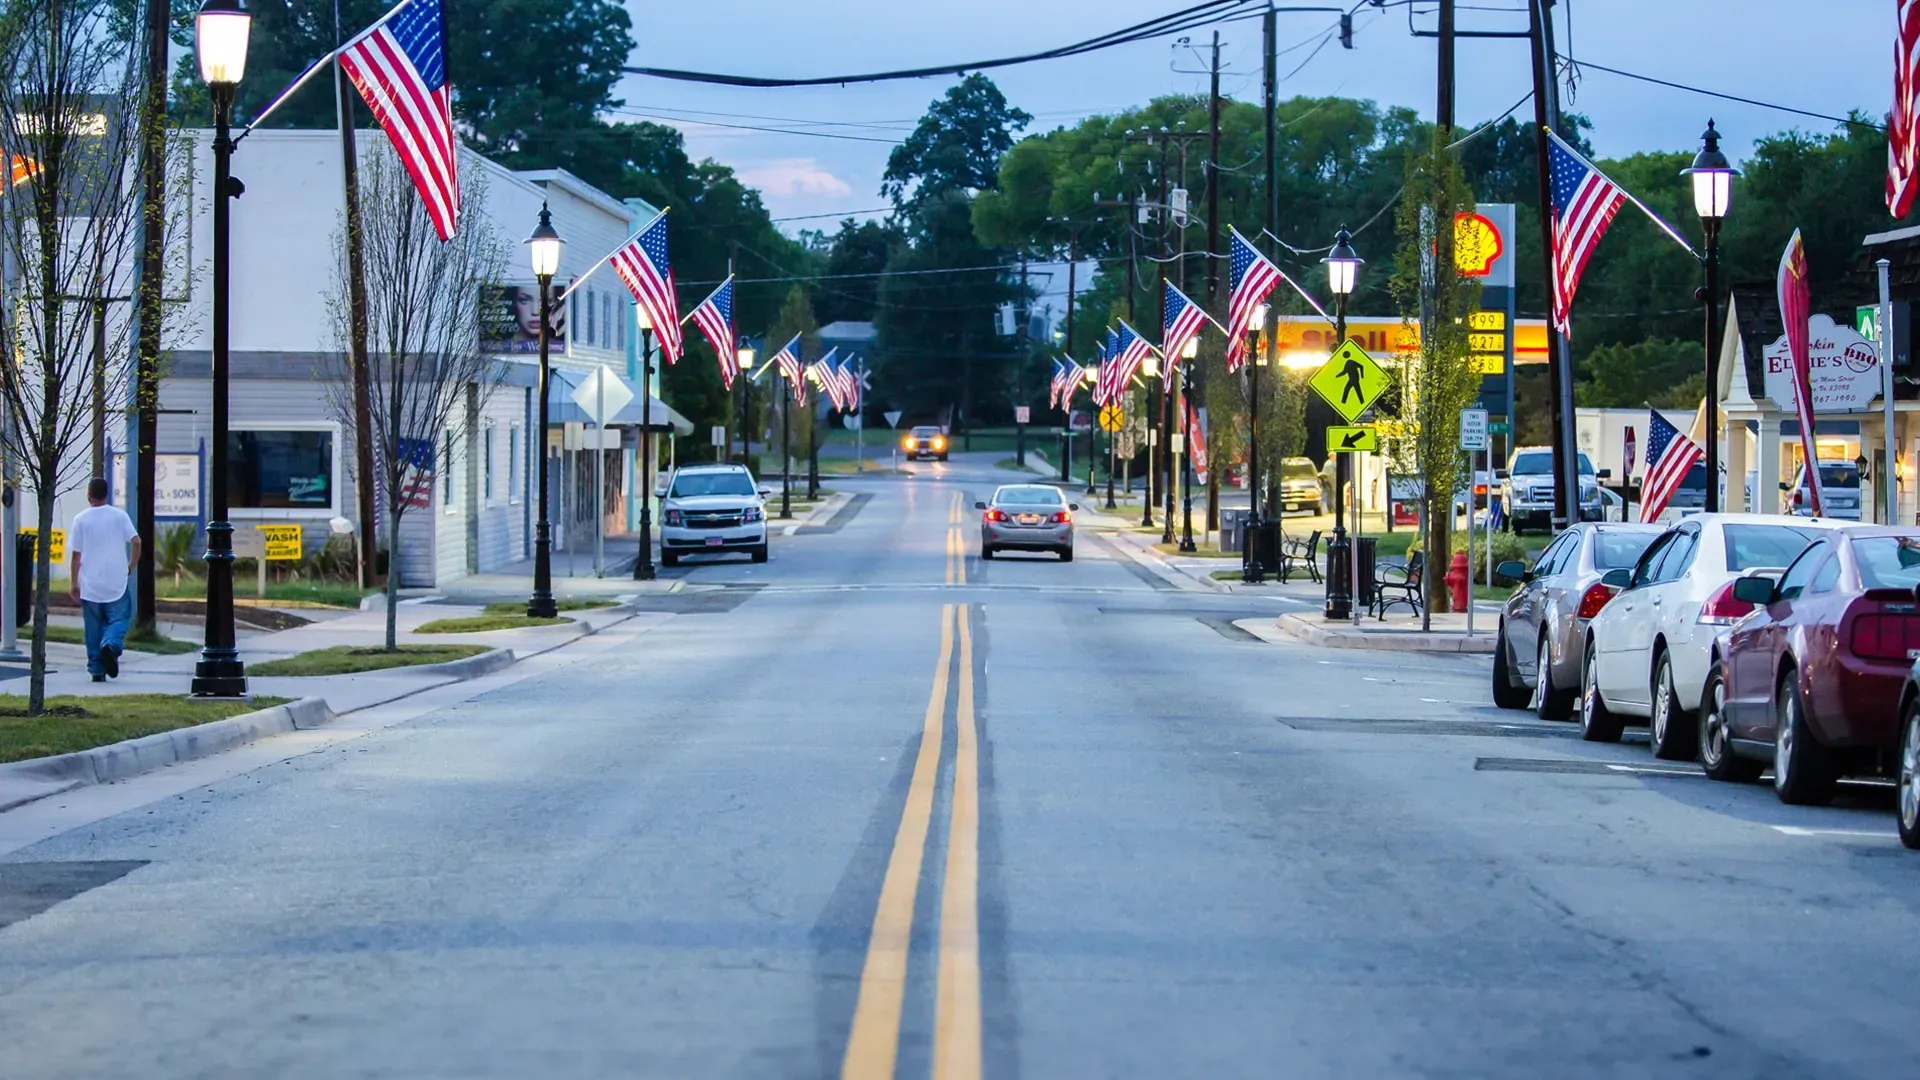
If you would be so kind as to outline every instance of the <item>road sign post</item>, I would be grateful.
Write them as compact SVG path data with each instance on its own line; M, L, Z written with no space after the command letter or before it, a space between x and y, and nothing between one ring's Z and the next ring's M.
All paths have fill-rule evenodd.
M1355 340L1345 338L1344 305L1338 308L1336 333L1343 339L1326 362L1310 377L1309 384L1350 425L1354 425L1391 385L1391 378ZM1347 621L1355 610L1353 591L1357 583L1348 562L1351 554L1345 523L1345 493L1353 472L1349 455L1361 451L1368 438L1375 437L1369 428L1348 427L1338 442L1328 442L1336 457L1333 539L1329 545L1324 616L1328 621Z
M603 576L604 485L603 480L604 456L604 438L600 435L614 416L632 400L633 394L606 366L598 366L593 369L573 392L570 397L593 421L597 428L593 459L594 485L595 541L594 572L596 577ZM651 477L642 476L642 500L650 497ZM715 446L724 443L723 428L715 427L714 432ZM649 436L644 418L640 437L644 442ZM642 543L643 548L649 541L643 536Z

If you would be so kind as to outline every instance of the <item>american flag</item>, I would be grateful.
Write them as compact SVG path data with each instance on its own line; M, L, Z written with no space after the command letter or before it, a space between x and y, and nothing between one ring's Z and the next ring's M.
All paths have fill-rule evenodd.
M1281 272L1235 229L1231 229L1231 286L1226 331L1229 343L1228 358L1228 372L1235 372L1245 363L1248 351L1246 336L1250 328L1255 310L1269 295L1281 278Z
M1647 468L1642 484L1640 521L1649 524L1657 519L1691 469L1703 459L1702 449L1656 411L1650 410L1645 460Z
M9 189L18 187L39 173L40 168L36 160L27 155L12 155L10 159L9 176Z
M1810 290L1805 253L1800 231L1796 228L1783 252L1777 275L1777 297L1791 361L1795 403L1812 512L1816 516L1823 514L1824 502L1815 439L1815 421L1810 380Z
M441 240L452 238L462 209L457 163L458 145L451 114L451 88L446 78L441 0L408 0L343 47L338 55L339 63L380 123L410 175Z
M1119 336L1118 331L1109 329L1106 341L1102 349L1099 376L1103 405L1111 404L1118 400L1125 390L1124 384L1116 378L1119 370L1118 354Z
M666 220L667 211L663 210L648 225L608 258L615 271L648 317L657 336L662 351L669 363L676 362L682 352L683 340L675 292L675 284L668 251Z
M1154 352L1153 346L1123 320L1120 320L1116 352L1118 370L1115 375L1116 384L1123 391L1131 382L1144 363Z
M1061 409L1063 392L1071 394L1070 385L1068 381L1078 369L1070 366L1068 362L1056 358L1053 362L1053 371L1050 384L1049 409Z
M432 440L401 438L399 442L399 457L403 465L401 492L402 506L423 509L431 506L435 477L436 446Z
M1905 216L1913 200L1915 175L1920 169L1920 143L1916 143L1916 126L1920 121L1920 46L1920 0L1897 0L1897 20L1894 56L1894 98L1889 116L1888 135L1888 169L1886 200L1891 214L1896 220Z
M738 364L737 345L733 329L734 300L733 279L731 275L718 287L692 312L690 317L699 327L715 351L725 388L731 390Z
M774 358L782 375L791 385L795 396L801 403L805 403L805 383L804 370L799 357L801 346L801 334L796 334L791 341L781 348Z
M1554 218L1552 231L1553 255L1552 323L1563 334L1570 334L1570 308L1584 267L1627 195L1618 186L1578 154L1556 134L1549 132L1550 177Z
M1197 337L1209 319L1205 310L1169 281L1165 283L1163 294L1163 321L1162 351L1170 372L1177 369L1189 341Z
M844 411L844 389L839 377L835 359L837 347L823 357L807 366L807 371L810 377L821 390L825 392L834 410Z

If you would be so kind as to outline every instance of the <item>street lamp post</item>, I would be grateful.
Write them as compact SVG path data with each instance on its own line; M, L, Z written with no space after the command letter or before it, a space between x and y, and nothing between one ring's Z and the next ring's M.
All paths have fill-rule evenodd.
M1706 473L1705 510L1710 513L1721 510L1720 488L1718 374L1721 331L1719 308L1719 241L1721 225L1729 209L1731 182L1734 172L1725 154L1718 147L1720 137L1711 118L1702 136L1702 148L1684 174L1691 177L1696 210L1702 222L1705 246L1705 286L1699 295L1705 307L1705 467Z
M229 359L230 201L241 194L244 186L230 174L234 142L230 129L237 86L245 72L251 20L241 0L206 0L197 15L195 47L200 73L210 92L215 113L214 170L211 339L212 449L210 510L207 528L207 606L203 649L190 686L194 696L241 697L247 694L245 670L236 646L233 605L233 526L229 518Z
M1194 477L1193 456L1194 424L1188 423L1181 447L1182 475L1182 533L1178 549L1185 554L1197 551L1192 528L1192 486ZM1197 416L1197 411L1191 405L1192 384L1191 373L1192 365L1198 354L1198 337L1188 339L1182 351L1183 363L1181 367L1183 416Z
M754 474L757 481L759 471L752 455L751 406L751 390L752 382L750 377L755 359L755 352L752 346L743 338L736 351L737 364L742 386L742 403L740 424L747 466Z
M552 225L549 211L544 202L538 225L526 242L539 291L538 380L539 432L537 447L539 466L538 491L538 515L535 537L534 589L526 613L533 618L552 618L557 616L557 606L552 592L551 573L551 527L549 513L549 468L547 456L550 433L550 328L552 312L551 282L557 271L564 242Z
M1333 538L1329 546L1324 615L1327 620L1351 620L1354 599L1350 548L1344 521L1344 492L1350 482L1351 454L1336 453L1336 480L1333 494L1334 522ZM1322 262L1327 267L1329 287L1334 299L1335 321L1334 350L1345 344L1347 303L1354 288L1358 268L1362 261L1351 246L1351 236L1344 226L1338 230L1334 244Z
M1266 568L1254 540L1261 530L1261 490L1258 435L1259 369L1265 365L1265 354L1257 346L1257 334L1263 331L1270 334L1274 331L1267 325L1271 310L1268 304L1262 303L1255 308L1250 325L1261 329L1249 331L1249 349L1254 355L1254 363L1248 368L1249 436L1246 479L1248 483L1250 504L1242 535L1243 583L1262 584Z
M653 497L653 475L651 409L651 359L653 330L647 310L643 306L636 308L641 336L642 382L641 476L639 526L640 538L633 571L633 580L643 581L656 579L656 570L652 554L652 531L651 504Z

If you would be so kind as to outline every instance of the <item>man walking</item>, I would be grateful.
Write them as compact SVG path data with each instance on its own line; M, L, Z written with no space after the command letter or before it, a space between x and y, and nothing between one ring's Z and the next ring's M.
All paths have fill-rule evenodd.
M106 480L97 476L88 482L89 508L74 516L66 543L70 552L69 592L82 608L89 672L96 683L117 675L132 606L127 588L129 575L141 556L142 540L125 511L107 504L108 490Z

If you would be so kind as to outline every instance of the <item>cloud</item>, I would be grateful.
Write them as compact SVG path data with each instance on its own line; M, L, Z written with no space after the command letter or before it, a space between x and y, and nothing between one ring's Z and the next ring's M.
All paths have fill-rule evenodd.
M841 197L852 195L853 189L849 184L824 167L815 158L787 158L741 168L736 173L742 181L771 196L803 197L812 196Z

